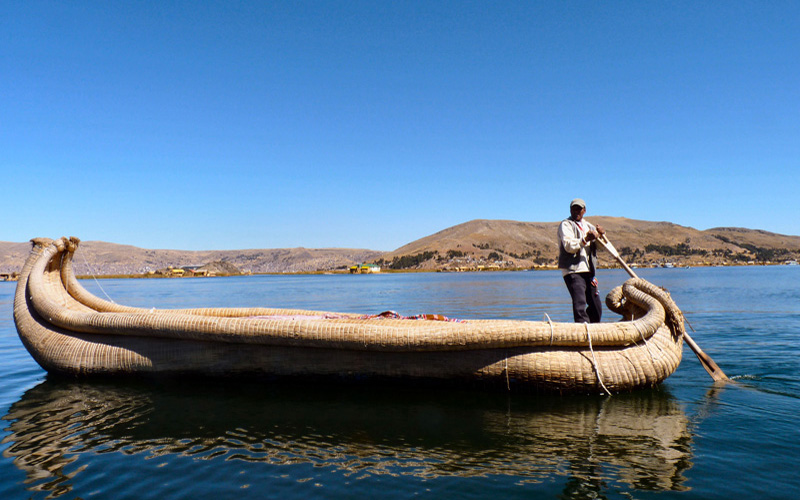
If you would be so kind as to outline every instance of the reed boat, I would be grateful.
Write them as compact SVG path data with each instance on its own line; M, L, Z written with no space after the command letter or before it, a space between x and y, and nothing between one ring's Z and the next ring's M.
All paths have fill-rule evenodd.
M146 309L120 305L94 296L78 282L71 263L80 240L36 238L20 276L14 303L14 319L21 341L34 359L48 372L74 377L107 376L317 377L335 380L398 380L424 383L440 381L494 386L506 389L561 392L618 392L654 386L672 374L681 362L684 331L684 317L667 292L641 278L631 279L611 291L606 298L608 308L621 316L618 322L587 324L499 319L451 321L389 317L292 309L250 308Z

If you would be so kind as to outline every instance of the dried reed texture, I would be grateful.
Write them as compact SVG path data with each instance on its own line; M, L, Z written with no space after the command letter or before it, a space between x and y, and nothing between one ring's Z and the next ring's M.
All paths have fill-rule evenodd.
M610 293L607 302L610 308L630 319L616 323L586 324L498 320L473 320L461 323L402 319L363 319L360 315L284 309L244 308L164 310L132 308L105 301L86 291L75 279L71 260L80 241L63 238L57 240L37 239L22 271L15 299L15 319L21 339L36 361L48 371L72 375L168 374L173 375L291 375L479 381L542 390L595 391L602 386L614 392L655 385L671 374L681 361L683 317L667 293L642 279L630 280ZM335 319L280 319L267 316L319 316L336 315Z

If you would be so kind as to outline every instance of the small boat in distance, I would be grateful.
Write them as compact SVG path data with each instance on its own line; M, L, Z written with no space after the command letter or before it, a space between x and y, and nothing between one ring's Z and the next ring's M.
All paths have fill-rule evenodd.
M510 320L450 320L434 314L409 319L390 314L372 315L286 309L258 308L141 309L108 302L89 293L75 278L71 260L80 243L77 238L52 240L41 238L32 240L33 247L21 273L14 300L14 317L19 336L32 357L48 372L75 377L103 376L130 377L182 376L261 377L308 377L328 380L442 382L496 386L505 390L569 392L616 392L654 386L670 376L681 362L684 327L683 316L667 292L642 279L631 279L609 293L605 304L623 317L620 322L587 324Z

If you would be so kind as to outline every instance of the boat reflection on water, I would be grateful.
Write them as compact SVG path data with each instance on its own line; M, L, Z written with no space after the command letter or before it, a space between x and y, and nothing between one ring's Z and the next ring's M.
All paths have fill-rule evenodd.
M27 488L60 496L81 483L82 455L104 453L145 454L145 458L168 455L218 461L219 466L238 460L274 467L302 463L323 467L330 473L366 477L370 475L411 475L431 479L444 476L508 476L512 482L557 481L568 493L602 490L611 481L629 488L656 491L686 489L684 473L692 464L690 422L680 405L664 389L605 397L538 397L478 392L421 391L407 388L333 387L235 385L220 383L187 384L175 382L158 386L124 383L86 383L48 378L13 404L6 416L4 455L27 475Z

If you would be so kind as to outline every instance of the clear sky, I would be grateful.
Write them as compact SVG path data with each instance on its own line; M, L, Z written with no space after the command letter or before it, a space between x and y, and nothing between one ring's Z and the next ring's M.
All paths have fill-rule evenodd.
M574 196L587 200L588 214L672 222L701 229L731 225L800 236L800 1L621 2L575 1L485 2L459 1L211 1L49 2L0 0L0 241L26 241L32 237L69 235L151 248L200 249L343 247L390 250L448 227L477 218L545 222L563 219Z

